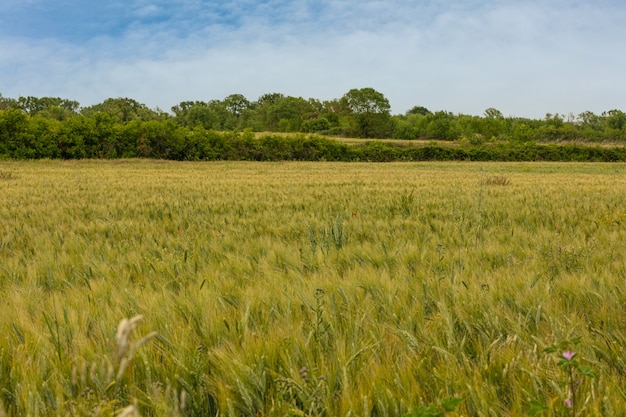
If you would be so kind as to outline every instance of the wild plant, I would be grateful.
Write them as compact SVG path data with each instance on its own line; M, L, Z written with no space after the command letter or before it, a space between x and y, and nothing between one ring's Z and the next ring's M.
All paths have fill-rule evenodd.
M137 349L146 343L157 335L156 331L151 332L147 335L136 341L131 343L130 338L132 334L136 329L139 322L144 319L142 315L138 315L134 317L122 319L119 323L115 337L115 341L117 345L117 351L118 369L116 375L116 381L120 381L124 375L126 370L132 363ZM132 381L132 371L131 373L131 383Z
M539 254L545 265L545 274L551 282L563 273L571 273L581 269L585 262L585 258L587 254L583 248L564 243L558 231L557 231L552 239L543 244L539 250Z
M311 320L309 324L311 328L314 342L317 349L319 351L325 347L328 347L329 337L330 325L326 320L324 316L325 302L325 291L321 288L315 289L315 305L310 307L314 315L313 320Z
M433 261L433 265L431 266L431 270L434 276L441 280L445 279L449 274L449 264L445 261L446 255L446 249L441 242L437 244L435 251L436 253L436 261Z
M287 403L292 414L287 415L325 416L327 412L325 405L325 398L328 392L328 382L326 377L318 374L315 369L311 371L305 365L299 369L297 378L289 378L281 377L276 379L278 395L281 400Z
M564 384L568 390L565 400L565 406L571 410L570 416L574 417L578 415L578 411L585 405L581 403L583 393L582 391L584 378L595 378L597 374L590 365L584 364L578 353L574 351L565 349L570 346L576 346L581 342L581 336L568 341L564 341L553 345L545 349L545 353L552 353L557 355L558 359L557 365L561 368L564 375Z
M398 214L404 217L409 217L414 214L418 206L417 201L417 197L413 188L411 191L405 191L397 198L393 201L389 208L391 213Z
M583 412L585 406L584 389L588 389L585 379L597 378L597 374L593 368L588 362L581 358L580 353L571 350L581 342L581 337L577 337L570 340L564 340L554 344L544 349L544 353L553 355L557 361L556 364L561 371L562 379L555 381L559 386L564 388L564 396L561 401L556 403L555 409L561 413L575 417L579 415ZM530 408L528 414L534 416L541 416L551 411L550 407L540 400L533 400L530 404Z
M133 362L137 349L156 336L157 332L152 332L136 341L131 341L131 338L143 316L139 315L132 318L125 318L120 321L115 336L115 348L110 357L94 361L83 360L81 366L75 365L72 370L71 380L74 398L68 402L68 407L75 413L95 412L102 414L112 413L117 408L116 415L131 417L139 416L138 405L137 386L134 373ZM132 403L122 409L124 402Z
M339 250L345 247L348 243L349 234L340 215L338 215L335 219L328 222L327 226L317 229L311 224L308 225L307 234L310 248L312 253L316 253L318 249L326 254L333 250Z
M451 398L443 398L439 404L434 404L426 406L416 407L409 413L404 415L404 417L444 417L448 413L456 411L462 400L461 398L451 397Z

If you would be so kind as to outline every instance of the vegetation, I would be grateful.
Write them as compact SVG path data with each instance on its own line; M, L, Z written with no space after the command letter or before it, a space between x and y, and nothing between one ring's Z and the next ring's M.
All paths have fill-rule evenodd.
M486 109L483 116L457 115L444 111L431 112L425 107L415 106L403 115L390 115L390 103L383 94L371 88L351 89L340 99L325 101L286 96L276 93L263 95L254 102L239 94L233 94L222 100L186 101L172 107L171 114L127 98L108 99L97 105L82 108L77 101L47 97L0 98L0 158L18 159L58 158L63 159L140 157L179 160L275 160L279 159L308 160L464 160L622 160L626 141L626 114L619 110L610 110L599 115L589 112L573 115L548 114L542 121L504 116L495 108ZM410 144L412 140L437 141L439 146L416 150L393 144L368 143L356 149L321 137L394 138ZM254 132L267 132L258 141ZM293 133L292 138L277 135L284 132ZM568 144L566 150L553 144ZM581 143L599 145L592 149Z
M623 164L469 163L391 164L279 162L256 163L218 162L211 164L139 160L93 161L41 161L4 161L0 166L0 315L0 414L37 416L78 415L207 416L421 416L620 415L626 406L626 337L623 324L626 302L624 254L626 250L625 168Z

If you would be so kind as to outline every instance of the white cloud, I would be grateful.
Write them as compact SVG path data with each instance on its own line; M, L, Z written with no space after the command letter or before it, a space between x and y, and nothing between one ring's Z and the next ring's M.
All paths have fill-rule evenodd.
M142 6L134 10L133 14L138 17L141 18L145 18L149 17L158 16L162 11L162 9L158 6L154 4L148 4L150 5Z
M599 112L613 108L625 108L626 87L621 80L626 64L620 41L626 38L626 30L621 23L626 16L624 8L596 3L542 2L440 2L399 0L354 2L345 0L296 1L276 0L259 3L246 0L218 3L189 0L175 3L137 0L129 10L134 15L122 35L103 35L85 43L8 38L0 39L0 91L4 96L47 95L73 98L88 106L110 97L126 96L165 110L182 101L220 99L232 93L242 93L252 100L270 92L323 99L339 98L351 88L374 87L389 98L394 112L403 112L415 105L479 115L488 107L497 107L506 115L541 117L547 112L576 113L588 110Z

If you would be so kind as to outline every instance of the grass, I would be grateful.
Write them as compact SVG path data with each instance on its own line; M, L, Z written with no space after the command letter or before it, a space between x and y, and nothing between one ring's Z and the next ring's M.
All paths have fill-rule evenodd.
M466 138L461 138L457 140L415 139L370 138L347 137L341 136L331 136L319 135L322 137L326 137L348 145L361 145L373 142L378 142L391 145L397 145L405 147L421 147L429 145L433 145L456 148L469 146L470 141ZM602 142L598 142L579 140L570 140L566 141L556 141L538 142L544 144L553 143L560 146L572 145L579 146L585 146L606 148L623 147L622 143L608 141ZM266 136L272 136L291 137L298 133L288 132L271 132L254 132L254 137L259 138ZM496 145L499 141L485 141L486 144Z
M442 410L441 404L456 404L447 415L505 416L524 415L619 415L626 405L625 261L626 225L623 191L626 187L625 164L453 163L421 164L267 163L184 163L128 160L124 161L72 161L2 162L0 169L11 180L0 182L0 351L0 414L41 416L72 415L230 415L294 416L303 415L402 416ZM575 411L565 406L572 386L546 348L579 337L576 357L596 374L579 385ZM121 321L142 315L127 335L132 351L121 351L115 336Z

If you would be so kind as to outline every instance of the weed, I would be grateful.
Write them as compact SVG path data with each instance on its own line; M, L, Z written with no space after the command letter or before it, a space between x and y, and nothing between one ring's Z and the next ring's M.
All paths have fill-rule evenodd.
M318 350L328 347L328 340L330 325L324 318L325 300L325 292L321 287L315 290L315 306L310 307L314 314L314 317L310 324L312 330L315 343Z
M557 365L562 371L563 375L563 380L556 381L558 385L565 387L564 397L561 401L556 403L555 408L565 415L569 415L575 417L580 414L584 405L580 403L583 394L582 390L585 386L583 378L596 378L597 374L590 365L586 364L579 354L570 349L580 343L581 339L579 336L570 340L565 340L554 344L544 349L544 353L556 355ZM537 417L548 413L552 410L542 401L533 399L530 403L529 415Z
M404 417L443 417L446 413L456 411L458 407L461 403L462 399L454 397L450 398L445 398L441 400L440 404L436 404L425 406L417 407L413 409L410 413L404 415Z
M306 367L301 367L298 372L298 378L277 378L279 396L291 406L291 415L321 416L326 415L326 408L324 403L324 399L328 391L328 385L327 380L324 376L320 376L315 370L310 370Z
M307 231L307 235L311 252L314 253L319 249L324 253L328 253L332 250L339 250L345 247L348 243L348 232L345 228L341 216L337 216L334 220L328 222L327 226L317 230L313 225L309 224Z
M390 211L395 214L398 214L404 217L408 217L414 214L418 205L417 200L414 189L409 192L405 191L390 205Z
M545 265L545 273L549 280L552 281L564 272L571 273L580 270L583 266L587 255L585 249L581 247L576 247L564 244L558 232L553 239L540 247L539 254Z

